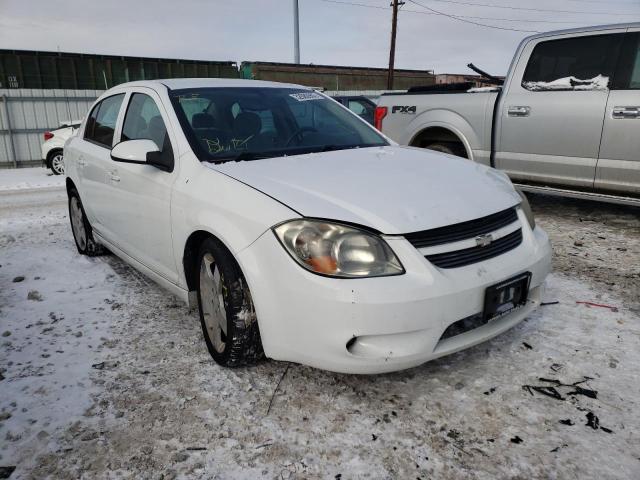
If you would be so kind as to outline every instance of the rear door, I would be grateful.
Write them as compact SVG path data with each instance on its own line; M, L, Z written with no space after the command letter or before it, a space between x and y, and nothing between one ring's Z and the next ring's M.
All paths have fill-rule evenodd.
M108 96L95 105L88 117L82 141L78 150L77 164L80 181L80 193L84 208L92 225L98 233L109 234L105 229L103 221L111 201L107 176L107 169L111 161L110 154L113 145L114 135L124 97L124 93Z
M500 103L498 124L499 132L496 148L496 167L506 171L514 179L527 182L593 188L610 80L614 72L620 46L624 37L624 28L603 33L590 33L550 39L534 39L525 46Z
M597 189L607 190L623 194L640 194L640 33L637 28L627 34L622 49L614 84L608 98L605 117L599 158L597 166L595 185Z
M170 204L172 187L177 175L177 167L168 173L150 165L118 162L109 159L107 171L110 193L110 203L105 215L104 222L108 230L115 233L114 243L127 254L173 283L177 282L176 264L173 253ZM155 142L162 154L173 160L173 147L176 143L173 134L167 127L169 123L168 117L156 92L149 88L140 87L131 89L126 101L126 108L118 141L123 141L139 139L149 139Z

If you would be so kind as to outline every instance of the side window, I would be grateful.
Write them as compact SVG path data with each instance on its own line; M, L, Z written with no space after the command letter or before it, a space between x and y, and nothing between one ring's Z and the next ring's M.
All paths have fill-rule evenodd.
M192 124L193 122L193 115L198 114L207 113L207 109L212 106L210 103L210 101L204 98L194 97L189 98L184 98L180 99L180 103L189 123Z
M349 100L348 104L348 108L355 113L368 122L373 124L374 109L371 105L360 100Z
M150 96L140 93L134 93L131 97L125 116L122 133L122 141L138 139L148 139L155 142L161 152L171 148L166 127L159 110L155 102Z
M349 100L348 103L348 107L351 111L360 116L364 115L366 111L364 106L360 101L356 100Z
M611 89L630 90L636 90L640 89L640 32L633 32L626 35L621 51L620 58L616 72L615 79L615 84Z
M94 107L88 117L85 129L84 136L85 139L92 140L94 132L95 126L96 117L101 103L97 103Z
M95 142L110 149L112 146L114 133L117 119L124 96L124 94L118 94L105 99L95 106L91 113L87 122L87 126L85 130L85 139Z
M585 36L541 42L534 48L525 71L522 82L523 87L531 91L552 90L592 90L607 89L614 72L620 46L625 34L610 34L604 35Z
M636 52L635 58L632 64L633 65L630 79L629 84L629 89L640 89L640 47Z

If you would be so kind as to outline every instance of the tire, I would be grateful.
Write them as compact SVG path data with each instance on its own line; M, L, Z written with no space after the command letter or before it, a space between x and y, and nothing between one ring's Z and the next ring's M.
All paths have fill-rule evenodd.
M435 142L425 146L424 148L452 155L467 158L466 152L463 146L455 143L449 142Z
M71 188L68 194L69 202L69 218L74 239L78 252L83 255L92 256L102 255L105 251L104 247L95 241L90 224L87 218L78 193L75 188Z
M197 293L200 319L204 337L209 353L218 364L227 367L237 367L255 364L264 356L257 319L249 288L237 262L223 244L212 238L208 238L202 243L198 257L198 288Z
M65 171L63 156L63 152L60 150L55 150L49 154L48 165L52 172L56 175L64 175Z

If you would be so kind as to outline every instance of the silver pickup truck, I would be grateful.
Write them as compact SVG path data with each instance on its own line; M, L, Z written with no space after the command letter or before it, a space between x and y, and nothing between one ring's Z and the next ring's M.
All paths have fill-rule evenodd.
M640 206L640 23L565 30L539 34L524 39L517 49L503 85L491 88L439 91L430 89L382 95L375 114L375 124L384 133L400 144L433 149L471 159L503 170L525 190L596 199Z

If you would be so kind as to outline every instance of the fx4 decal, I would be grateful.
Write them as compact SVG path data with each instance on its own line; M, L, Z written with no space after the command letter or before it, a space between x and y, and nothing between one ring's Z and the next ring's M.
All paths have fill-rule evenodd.
M416 112L416 106L393 106L392 109L392 114L398 113L409 114L415 114Z

